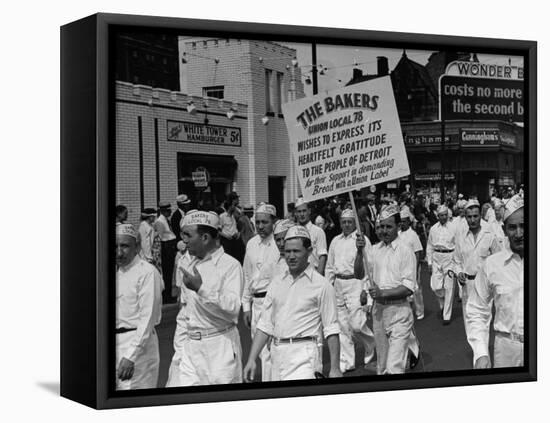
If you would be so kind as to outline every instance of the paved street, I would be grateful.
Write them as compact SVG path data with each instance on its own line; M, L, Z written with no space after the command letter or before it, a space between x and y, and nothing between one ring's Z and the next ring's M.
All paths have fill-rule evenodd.
M434 371L471 369L472 363L472 353L465 336L461 305L456 297L451 324L443 327L439 311L437 299L430 288L427 266L423 262L422 275L422 283L425 306L425 319L415 322L415 328L422 354L421 360L412 372L429 372ZM163 307L163 316L162 321L157 330L159 336L161 360L159 382L159 387L163 387L167 380L169 364L173 354L172 344L175 327L175 320L178 310L178 305L168 305ZM345 377L374 374L374 369L363 369L361 358L363 354L362 347L358 347L356 353L356 370L345 373ZM243 359L246 360L250 347L250 336L249 331L240 319L239 328L243 350ZM327 359L325 361L325 373L328 373ZM325 359L329 354L324 354Z

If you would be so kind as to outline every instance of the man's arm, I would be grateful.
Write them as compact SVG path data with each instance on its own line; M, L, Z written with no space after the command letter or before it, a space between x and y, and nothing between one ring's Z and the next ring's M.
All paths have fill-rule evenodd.
M341 377L343 376L340 367L340 349L339 334L333 334L326 338L330 356L330 367L329 376L330 378Z
M473 287L470 291L468 301L466 305L465 314L466 320L470 329L467 337L470 345L473 351L473 356L474 368L486 368L490 367L489 352L488 346L489 342L489 333L493 300L487 274L487 262L485 262L476 276Z
M326 254L319 257L319 263L317 268L318 274L319 272L323 276L325 272L325 268L327 260L327 256Z
M160 275L156 269L152 269L152 271L145 275L137 288L137 296L139 315L139 319L134 336L128 348L124 353L123 357L128 360L134 363L139 355L143 350L151 335L160 313L161 303L161 288Z
M243 370L243 380L246 382L252 382L256 371L256 360L258 356L269 339L269 335L259 329L257 329L255 334L247 362Z

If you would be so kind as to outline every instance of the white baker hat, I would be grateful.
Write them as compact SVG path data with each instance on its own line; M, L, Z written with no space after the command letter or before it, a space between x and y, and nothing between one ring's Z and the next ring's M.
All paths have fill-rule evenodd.
M476 199L469 199L465 206L465 209L467 209L471 207L480 207L480 204L478 200Z
M276 235L283 233L287 231L292 227L296 225L292 220L288 219L278 220L274 227L273 233Z
M256 210L255 214L262 213L269 214L275 217L276 217L276 207L270 204L261 204Z
M397 205L391 204L385 207L384 207L380 213L380 219L381 221L387 219L392 216L400 213L399 208Z
M448 213L448 207L445 205L439 205L437 209L437 214L440 215L438 214Z
M293 238L302 238L311 239L309 232L306 228L300 225L296 225L289 228L285 237L285 241L286 240Z
M346 209L344 210L343 210L340 217L341 219L346 218L350 218L355 219L355 214L352 209Z
M295 204L295 208L299 207L300 206L305 204L306 205L308 204L304 199L303 197L298 197L296 200Z
M403 219L407 218L412 219L412 215L408 206L405 206L401 209L400 214L400 218Z
M135 229L132 224L123 223L116 226L116 235L119 236L128 236L132 237L137 240L138 235Z
M510 216L518 210L524 207L524 199L520 195L516 194L505 204L505 208L503 220L507 220Z
M181 227L193 225L202 225L211 227L215 229L219 229L219 218L217 214L210 211L206 211L192 210L186 214L181 223Z

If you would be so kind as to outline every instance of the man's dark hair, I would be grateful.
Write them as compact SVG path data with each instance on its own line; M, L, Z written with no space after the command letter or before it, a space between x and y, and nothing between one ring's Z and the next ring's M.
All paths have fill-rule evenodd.
M219 233L218 229L205 225L197 225L197 231L200 235L209 234L212 239L216 239L219 237Z
M116 215L118 215L127 211L127 207L123 205L117 205L116 208Z
M311 240L307 238L300 237L296 237L296 238L297 239L301 239L303 247L307 249L311 247ZM291 238L291 239L295 239L295 238ZM286 239L285 242L286 244Z

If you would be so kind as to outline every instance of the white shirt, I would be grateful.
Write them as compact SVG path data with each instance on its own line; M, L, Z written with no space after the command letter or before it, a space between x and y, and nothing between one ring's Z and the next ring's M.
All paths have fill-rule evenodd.
M251 238L247 244L245 256L243 264L244 281L244 288L242 300L243 311L250 311L252 298L254 293L266 292L269 285L273 277L275 266L279 259L280 253L272 234L263 239L258 235Z
M508 248L487 258L476 278L466 306L466 316L470 329L468 339L474 355L474 364L479 357L488 356L489 330L493 301L495 308L495 313L493 326L495 331L524 335L524 313L523 309L524 301L523 293L524 281L524 261L519 255L514 253Z
M427 263L431 266L433 258L434 249L442 249L453 250L455 247L455 227L452 223L448 222L444 225L438 222L430 228L427 244L426 253Z
M336 274L349 275L354 275L354 264L357 253L356 240L357 231L354 231L347 236L342 233L333 238L329 249L325 274L325 276L331 284L334 284L336 278ZM366 244L364 249L368 252L372 247L370 241L365 237ZM365 284L368 278L369 277L364 276L363 281Z
M310 235L313 250L309 257L309 261L316 269L318 266L320 257L328 254L327 250L327 246L326 237L324 230L310 222L308 222L305 226L308 231Z
M153 226L144 219L140 224L139 228L139 232L141 241L141 247L140 256L144 259L150 262L153 260L152 251L152 247L154 242L155 232Z
M501 250L507 247L508 243L507 244L508 239L505 234L504 231L503 226L503 222L501 221L495 220L490 226L491 229L495 235L497 240L501 247Z
M118 268L116 276L116 328L136 328L132 341L124 357L135 362L150 338L155 325L160 323L162 314L161 277L157 269L137 256L128 266Z
M269 286L257 328L267 334L277 338L306 337L317 337L321 328L325 337L340 333L337 315L335 290L330 283L314 269L310 264L295 280L288 270L282 274L275 277Z
M234 235L238 234L238 232L236 220L232 214L231 215L227 212L225 212L220 215L221 235L229 239L233 238Z
M458 235L466 232L470 229L469 228L467 221L465 217L464 217L459 216L454 218L451 222L451 224L454 224L455 228L455 234Z
M371 269L374 283L381 289L392 289L400 286L404 286L414 292L416 289L416 259L412 250L401 239L397 238L387 245L382 241L373 246L368 254L368 264Z
M162 242L170 241L176 239L176 237L172 231L165 216L161 214L157 219L154 224L154 228L159 235Z
M473 233L469 230L465 233L456 236L456 244L453 258L456 264L456 271L465 273L472 276L476 276L482 264L488 256L500 251L500 247L493 232L487 228L481 227L475 240Z
M237 323L239 313L241 305L241 299L243 287L243 275L240 263L232 257L225 253L221 246L201 260L186 253L179 261L177 267L176 284L182 288L181 297L182 307L177 317L178 325L185 325L189 331L208 331L224 329ZM198 292L186 288L183 282L183 269L192 274L194 269L201 275L202 285Z

